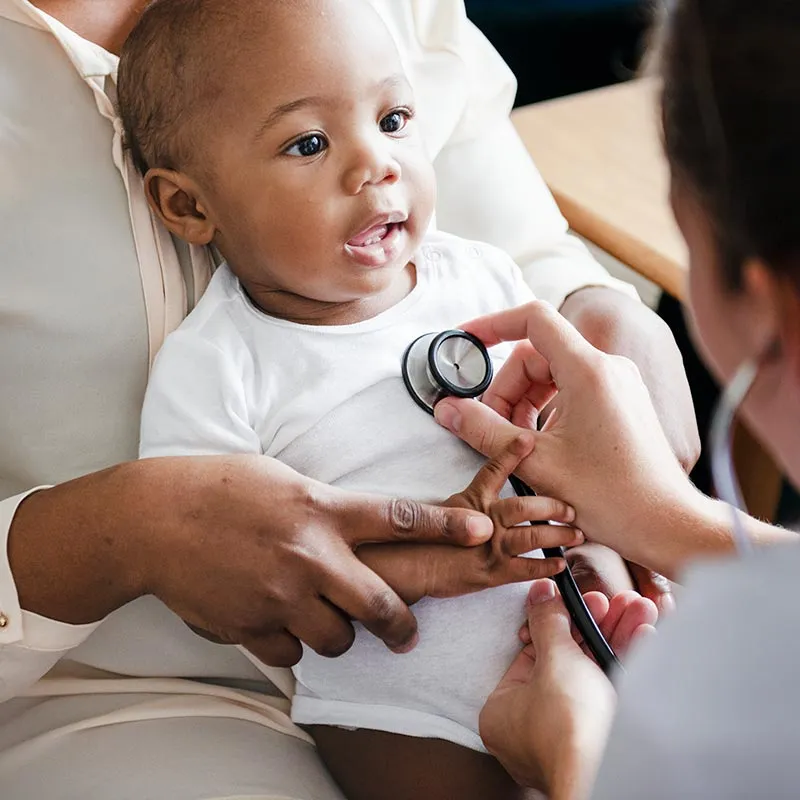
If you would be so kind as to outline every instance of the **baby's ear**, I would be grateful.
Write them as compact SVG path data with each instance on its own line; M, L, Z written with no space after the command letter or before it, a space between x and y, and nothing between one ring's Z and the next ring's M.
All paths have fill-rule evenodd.
M183 240L192 244L205 245L212 241L215 231L215 226L209 217L200 196L200 190L196 183L182 172L160 168L149 169L144 178L145 192L150 206L168 230Z

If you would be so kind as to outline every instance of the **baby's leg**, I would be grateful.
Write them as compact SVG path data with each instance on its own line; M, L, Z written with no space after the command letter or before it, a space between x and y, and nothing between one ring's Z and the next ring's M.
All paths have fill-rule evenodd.
M349 800L532 800L542 795L518 787L497 761L492 757L443 740L417 738L371 730L348 730L326 726L309 726L309 730L316 742L323 761Z

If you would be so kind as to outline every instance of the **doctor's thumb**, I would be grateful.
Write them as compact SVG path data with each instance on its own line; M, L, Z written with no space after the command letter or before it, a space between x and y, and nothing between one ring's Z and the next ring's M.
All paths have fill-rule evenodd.
M564 646L578 648L572 636L570 617L553 581L549 579L541 579L533 582L530 588L526 604L527 623L531 641L538 659Z
M474 449L490 458L500 455L523 430L505 419L492 409L477 400L463 399L449 397L438 402L434 408L434 416L439 424L453 433Z

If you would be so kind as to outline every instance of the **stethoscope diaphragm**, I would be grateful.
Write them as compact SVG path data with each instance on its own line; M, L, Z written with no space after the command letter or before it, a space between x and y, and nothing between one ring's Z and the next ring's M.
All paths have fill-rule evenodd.
M467 332L459 330L448 330L443 332L424 334L413 341L405 351L402 361L402 373L404 382L411 396L420 407L432 414L435 404L444 397L452 396L464 398L478 397L487 389L493 378L492 362L485 346L478 338Z

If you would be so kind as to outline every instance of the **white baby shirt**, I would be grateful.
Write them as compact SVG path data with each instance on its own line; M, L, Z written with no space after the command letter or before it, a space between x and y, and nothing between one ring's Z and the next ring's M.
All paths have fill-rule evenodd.
M306 326L270 317L252 305L229 269L222 265L194 311L164 345L157 358L144 402L140 452L143 457L199 454L262 453L277 458L304 475L344 489L439 502L467 486L485 460L440 426L408 396L401 374L401 359L408 344L421 334L453 328L473 317L525 303L533 298L513 260L495 248L437 232L427 237L415 257L417 280L413 291L395 306L369 320L345 326ZM517 584L454 599L422 599L413 609L419 624L420 644L409 654L397 655L358 625L353 648L339 659L322 658L308 648L294 671L298 682L291 715L296 722L359 727L448 740L483 751L478 732L478 712L520 647L516 634L523 620L526 584ZM491 351L496 368L509 351L505 344Z

